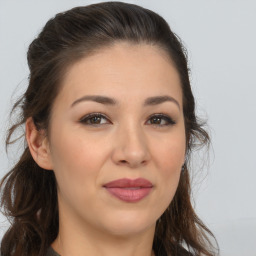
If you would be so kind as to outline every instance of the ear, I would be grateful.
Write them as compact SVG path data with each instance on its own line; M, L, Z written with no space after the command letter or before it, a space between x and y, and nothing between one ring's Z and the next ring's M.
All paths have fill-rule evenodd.
M33 120L32 117L31 117L26 120L26 138L29 149L32 156L35 162L42 168L48 170L52 170L53 168L51 158L50 150L48 140L45 133L45 130L38 130L35 125Z

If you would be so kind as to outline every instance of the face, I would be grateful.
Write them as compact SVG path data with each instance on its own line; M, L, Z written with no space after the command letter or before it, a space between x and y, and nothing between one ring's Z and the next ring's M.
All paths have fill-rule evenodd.
M185 156L185 133L182 104L182 94L179 76L171 61L167 58L166 54L154 46L144 45L132 45L128 43L119 43L110 48L101 50L97 54L83 59L71 66L63 80L62 86L53 106L49 130L49 159L57 179L59 207L61 219L72 219L75 223L85 227L89 227L109 233L121 235L127 235L141 232L154 227L156 222L171 202L176 190Z

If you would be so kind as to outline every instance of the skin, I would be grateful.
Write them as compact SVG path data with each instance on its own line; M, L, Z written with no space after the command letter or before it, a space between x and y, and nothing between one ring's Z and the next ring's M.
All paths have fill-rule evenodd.
M123 42L102 50L92 56L84 58L71 66L65 76L59 93L53 105L48 136L44 136L43 131L36 131L31 118L27 120L26 131L28 144L32 155L37 163L43 168L55 171L58 187L58 199L60 219L59 235L51 246L62 256L73 255L79 256L90 255L100 255L147 256L151 255L156 221L163 213L170 203L176 191L185 157L185 133L182 104L182 92L179 76L171 61L163 51L156 47L144 44L138 45ZM137 202L125 202L111 195L102 185L117 179L124 178L136 179L141 177L147 179L153 184L153 188L149 195ZM79 100L83 97L90 95L99 95L114 98L118 103L114 105L104 104L92 101ZM175 100L144 106L145 98L168 95ZM92 119L80 122L86 115L95 112L104 114L106 118L98 118L98 124L92 124ZM162 113L175 120L175 124L170 124L164 119L154 119L150 116Z

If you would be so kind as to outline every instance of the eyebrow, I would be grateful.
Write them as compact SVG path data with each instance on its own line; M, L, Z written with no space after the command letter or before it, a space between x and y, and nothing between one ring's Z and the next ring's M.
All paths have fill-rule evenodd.
M113 105L118 105L118 101L112 98L106 96L96 95L86 95L74 101L71 106L72 107L77 104L84 101L92 101L106 105L110 105L115 106ZM157 105L166 102L171 102L175 103L178 107L180 110L180 105L177 100L172 97L167 95L162 95L164 96L156 96L150 97L145 100L143 105L146 106Z
M144 106L155 105L160 104L166 102L171 102L175 103L178 107L180 110L180 105L177 100L170 96L164 95L162 96L156 96L147 98L144 103Z

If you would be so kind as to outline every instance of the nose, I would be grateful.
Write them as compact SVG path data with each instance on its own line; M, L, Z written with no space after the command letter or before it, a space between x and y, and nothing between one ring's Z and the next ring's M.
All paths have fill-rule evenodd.
M113 146L114 144L112 158L116 165L121 165L126 166L132 168L136 168L147 163L150 159L150 153L148 145L147 139L143 131L143 129L135 126L130 127L120 128L115 135Z

